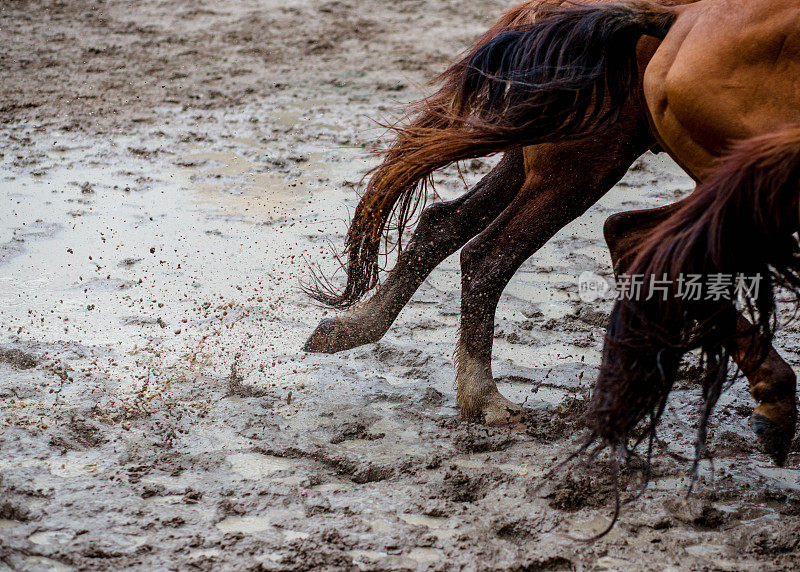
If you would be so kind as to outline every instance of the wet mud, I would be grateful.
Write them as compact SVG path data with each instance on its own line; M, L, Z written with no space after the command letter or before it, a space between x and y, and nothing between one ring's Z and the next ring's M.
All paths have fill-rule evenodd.
M4 87L0 92L0 377L0 568L15 570L199 569L204 570L686 570L781 570L797 567L800 538L800 447L780 470L758 451L747 420L752 406L745 383L737 382L724 394L711 423L710 452L691 496L686 496L700 402L696 377L688 368L672 396L655 444L651 483L642 494L639 471L622 474L622 516L610 534L595 543L580 542L607 527L615 501L606 458L549 473L584 441L584 406L597 369L610 302L581 303L576 282L581 272L612 273L600 230L605 217L620 210L658 206L687 194L692 184L666 157L647 155L597 206L567 227L524 265L507 289L498 308L493 367L503 394L529 408L526 431L513 433L460 422L457 415L452 360L459 313L459 257L450 257L430 276L382 341L335 355L304 354L299 348L320 320L333 314L311 304L299 289L312 261L332 275L337 265L329 246L341 244L362 177L375 162L368 151L387 139L375 122L397 116L398 104L419 98L426 82L491 22L507 3L433 0L296 2L90 1L9 2L0 9ZM797 368L798 326L782 329L776 344L784 357ZM439 176L437 190L445 200L465 191L456 169ZM470 162L461 170L467 183L475 182L497 159Z

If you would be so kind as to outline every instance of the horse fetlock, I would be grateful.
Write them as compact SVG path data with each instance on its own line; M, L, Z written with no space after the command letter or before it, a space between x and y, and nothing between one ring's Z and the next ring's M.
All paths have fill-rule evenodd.
M779 427L784 431L793 435L796 427L797 419L797 410L793 394L791 397L780 401L768 401L760 402L755 408L753 412L753 416L757 415L767 419Z
M474 358L459 348L457 355L457 401L463 420L482 421L483 410L492 394L498 392L492 376L490 364Z
M468 356L463 356L459 359L457 381L457 401L461 414L462 419L466 421L481 422L493 426L519 425L524 411L521 407L506 399L499 391L492 377L490 366Z

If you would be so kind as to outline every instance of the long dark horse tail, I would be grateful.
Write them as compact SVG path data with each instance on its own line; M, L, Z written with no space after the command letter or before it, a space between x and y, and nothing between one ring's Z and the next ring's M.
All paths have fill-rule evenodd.
M680 209L651 232L627 272L629 277L644 276L640 295L617 301L610 320L602 366L591 407L595 434L609 444L620 445L626 442L636 424L650 414L652 431L674 380L679 358L686 351L701 347L708 368L704 388L706 405L700 427L699 447L704 439L705 424L726 377L730 347L736 347L740 361L755 366L765 358L775 329L775 287L780 284L800 293L800 248L795 234L800 228L800 124L737 143ZM753 325L749 332L742 332L735 305L737 299ZM693 276L701 277L702 291L687 288ZM652 280L659 281L658 294L646 300Z
M614 121L637 84L636 43L643 34L664 38L675 18L672 9L642 0L596 4L569 4L556 0L549 2L528 2L507 13L463 58L440 76L441 87L434 95L415 104L410 123L393 127L397 137L371 175L355 213L346 238L347 282L343 290L319 287L310 294L326 305L343 308L355 303L378 282L380 244L392 226L401 234L423 199L431 173L457 161L501 152L511 148L567 138L581 138L604 128Z

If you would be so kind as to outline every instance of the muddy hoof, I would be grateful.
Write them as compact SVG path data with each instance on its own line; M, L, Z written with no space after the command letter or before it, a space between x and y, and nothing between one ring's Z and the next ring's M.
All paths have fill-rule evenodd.
M793 436L775 423L762 415L755 413L751 417L751 425L758 439L761 450L769 456L780 467L784 465L790 449Z
M525 410L520 406L513 403L498 393L490 398L488 402L483 409L483 420L484 424L491 427L504 428L513 432L521 432L525 431L527 427L522 420L523 419Z
M331 354L351 349L369 343L377 342L386 331L365 326L363 322L349 318L345 320L338 318L327 318L321 321L315 330L303 346L304 351L314 353L324 353Z
M314 353L334 353L348 348L339 348L335 342L342 336L336 334L339 324L337 320L333 318L328 318L321 321L315 330L303 346L303 351Z

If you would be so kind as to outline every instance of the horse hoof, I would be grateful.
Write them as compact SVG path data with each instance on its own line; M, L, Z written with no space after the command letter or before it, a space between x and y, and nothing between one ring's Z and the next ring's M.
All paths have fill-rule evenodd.
M779 468L783 466L789 453L793 436L778 425L769 419L760 414L754 413L751 417L751 425L758 439L761 450L769 456Z
M483 409L483 421L486 426L505 429L511 432L524 432L527 428L523 420L525 410L520 406L515 404L498 393L491 397Z
M334 342L336 337L335 332L339 325L336 319L332 318L323 319L303 346L303 351L313 353L326 353L331 354L341 350L337 348Z

